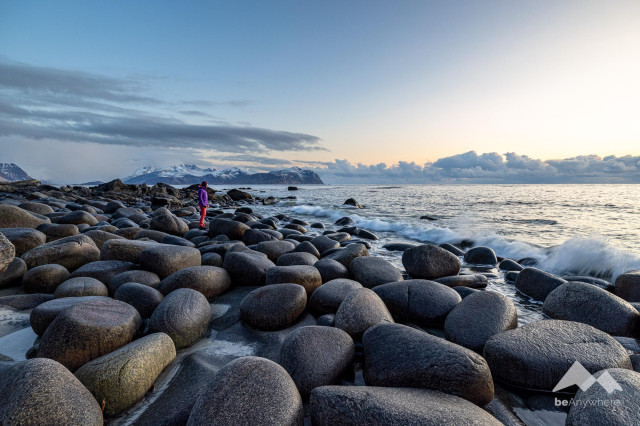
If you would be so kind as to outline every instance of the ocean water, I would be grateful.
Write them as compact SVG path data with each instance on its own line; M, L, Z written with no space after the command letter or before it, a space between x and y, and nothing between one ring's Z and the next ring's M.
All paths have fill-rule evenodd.
M640 185L336 185L310 186L300 185L298 191L288 191L285 186L252 186L251 192L264 196L272 195L279 198L295 195L297 200L284 200L273 206L256 206L254 210L266 215L284 212L310 222L323 222L328 229L338 229L332 223L344 216L352 217L357 226L375 232L381 240L372 242L372 254L383 256L402 269L401 252L388 252L383 246L390 242L468 244L472 246L489 246L500 256L514 259L535 258L538 268L560 275L589 275L613 281L620 273L640 268ZM523 323L541 317L540 304L521 295L501 277L490 279L489 288L501 292L514 300ZM357 209L343 204L347 198L354 198L365 208ZM427 215L434 220L420 219Z

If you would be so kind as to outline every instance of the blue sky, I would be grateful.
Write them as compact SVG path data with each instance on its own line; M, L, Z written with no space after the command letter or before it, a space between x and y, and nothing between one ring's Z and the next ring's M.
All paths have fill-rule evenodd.
M218 168L233 165L266 169L297 165L317 168L328 176L336 169L363 180L362 170L383 170L378 179L390 179L404 162L423 168L439 159L470 151L503 154L513 152L546 161L588 155L640 156L640 122L636 114L640 90L640 2L630 1L542 1L530 2L496 1L420 1L232 2L10 1L0 3L0 77L0 93L10 106L21 108L0 122L1 161L14 161L35 175L49 179L94 180L122 176L143 165L166 165L185 161Z

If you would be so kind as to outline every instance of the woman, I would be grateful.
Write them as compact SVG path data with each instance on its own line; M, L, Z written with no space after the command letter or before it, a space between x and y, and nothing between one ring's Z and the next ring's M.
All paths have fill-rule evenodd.
M200 229L206 229L205 224L206 211L208 204L208 198L207 187L208 185L206 181L203 181L199 187L198 190L199 205L201 214L200 215L200 224L199 222Z

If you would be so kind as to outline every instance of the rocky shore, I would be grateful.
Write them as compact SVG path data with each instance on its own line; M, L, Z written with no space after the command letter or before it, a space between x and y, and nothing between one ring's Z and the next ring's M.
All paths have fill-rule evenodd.
M179 189L162 183L153 186L125 184L118 180L92 187L55 187L32 180L0 184L0 424L105 424L178 425L220 424L303 425L509 424L639 424L640 415L640 271L627 271L612 283L591 277L559 277L526 265L526 260L499 258L491 248L400 244L386 246L402 252L402 269L369 251L376 234L355 226L348 215L334 223L310 223L282 212L266 217L255 211L258 205L277 205L278 199L253 195L250 189L232 189L223 193L210 190L206 230L198 229L197 185ZM487 289L487 277L503 276L515 291L541 304L546 319L518 326L518 312L510 298ZM587 373L564 388L556 388L577 361ZM611 394L601 383L618 385ZM351 198L347 203L354 208L363 207ZM582 384L591 375L598 380Z

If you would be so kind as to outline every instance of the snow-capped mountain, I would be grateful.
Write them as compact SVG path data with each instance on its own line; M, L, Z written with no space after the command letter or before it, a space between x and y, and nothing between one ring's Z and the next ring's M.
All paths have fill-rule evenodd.
M32 179L26 172L14 163L0 163L0 178L1 178L7 181L15 181L28 180Z
M124 183L152 185L159 182L170 184L193 184L205 180L211 185L222 184L324 184L315 172L297 167L265 173L252 173L248 170L237 167L233 167L220 170L209 168L201 168L197 166L180 164L169 168L145 167L136 170L134 174L124 179Z

